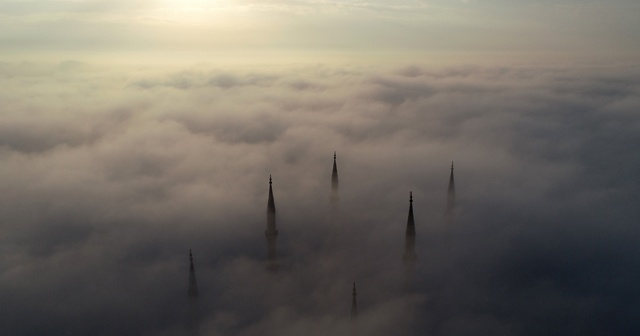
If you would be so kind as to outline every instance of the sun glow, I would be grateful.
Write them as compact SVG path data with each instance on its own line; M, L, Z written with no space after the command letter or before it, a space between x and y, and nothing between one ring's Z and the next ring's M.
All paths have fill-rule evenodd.
M231 17L233 14L238 12L238 8L230 1L217 1L214 3L195 0L189 1L166 0L162 5L156 8L150 13L150 17L164 23L185 25L206 26L225 24L229 24L232 22Z

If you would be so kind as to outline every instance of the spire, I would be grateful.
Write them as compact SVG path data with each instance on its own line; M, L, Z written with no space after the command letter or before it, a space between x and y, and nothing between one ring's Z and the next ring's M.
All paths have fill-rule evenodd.
M407 222L406 231L406 235L409 236L415 236L416 232L415 231L415 227L413 209L413 200L412 193L410 190L410 204Z
M351 318L353 320L357 318L358 314L356 297L357 293L356 292L356 286L355 282L353 283L352 298Z
M413 210L413 200L412 193L410 190L410 204L405 233L405 252L402 259L406 262L414 262L417 258L415 251L415 238L416 234Z
M191 249L189 250L190 268L189 279L188 296L191 297L196 298L198 295L197 283L196 281L195 270L193 262L193 257Z
M330 202L330 208L329 221L335 235L344 232L339 229L339 209L339 187L337 165L337 155L334 150L333 161L333 166L331 180L331 191L329 200Z
M190 248L189 252L190 264L190 270L192 271L194 270L193 259L192 251Z
M447 206L445 214L446 220L448 223L452 223L453 221L455 206L455 194L454 171L454 166L452 160L450 177L449 181L447 197Z
M454 187L454 165L452 160L451 169L449 184L449 193L453 193L455 192Z
M272 178L270 174L269 183L269 189L268 208L268 212L271 212L275 213L275 205L272 188Z
M338 187L338 175L336 158L337 158L336 152L334 151L333 169L332 172L332 190L336 191Z
M273 271L277 271L277 258L276 247L278 231L276 228L276 212L272 184L272 178L270 174L269 183L269 191L267 213L267 228L265 232L267 243L267 260L268 262L267 269Z

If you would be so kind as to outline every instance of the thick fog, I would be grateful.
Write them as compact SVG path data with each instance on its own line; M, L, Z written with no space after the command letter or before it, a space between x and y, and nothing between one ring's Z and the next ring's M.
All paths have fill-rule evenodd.
M202 65L182 68L112 67L69 61L58 64L0 63L0 305L0 335L241 335L636 335L640 330L640 260L638 195L640 190L640 66L431 66L409 65L378 69L361 66L313 65L231 68ZM267 199L271 174L276 208L278 271L267 271ZM403 256L410 190L414 199L417 262L411 279L406 279ZM454 165L456 202L454 222L444 221L451 161ZM189 248L193 251L199 297L188 298ZM334 151L338 152L339 194L332 207L331 178ZM353 281L357 286L358 318L350 320Z

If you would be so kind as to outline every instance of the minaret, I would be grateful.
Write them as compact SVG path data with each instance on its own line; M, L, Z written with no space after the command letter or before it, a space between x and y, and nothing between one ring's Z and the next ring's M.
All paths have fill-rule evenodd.
M406 226L405 239L405 252L403 256L403 259L406 264L415 262L417 258L415 251L415 241L416 235L414 219L413 208L413 201L412 192L410 192L410 204L407 222Z
M191 249L190 249L189 253L190 263L189 283L188 292L188 296L192 298L197 298L198 296L197 282L196 281L195 270L193 262L193 257Z
M268 262L267 269L273 271L277 270L277 264L276 243L278 232L276 228L276 212L274 199L272 187L272 179L270 174L269 183L269 192L267 212L267 231L266 229L265 234L267 241L267 245L268 249L267 254L267 260Z
M405 267L405 290L411 290L413 281L413 275L417 258L415 251L415 245L416 235L414 218L413 209L413 201L412 192L410 192L410 203L407 222L406 226L405 237L405 250L403 255L403 259Z
M331 181L331 205L334 212L337 210L338 199L339 197L338 188L339 190L338 174L336 158L337 158L336 153L334 150L333 163L333 167Z
M356 297L357 293L356 292L356 286L354 281L353 285L352 298L351 318L351 320L355 320L357 318L358 314L357 304Z
M451 169L447 197L447 205L445 213L445 219L447 224L453 224L454 220L455 206L455 196L454 173L454 166L452 160Z

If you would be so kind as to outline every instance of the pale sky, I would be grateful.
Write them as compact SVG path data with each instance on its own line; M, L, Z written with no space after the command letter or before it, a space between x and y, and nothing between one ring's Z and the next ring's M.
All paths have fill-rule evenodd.
M29 59L38 56L57 55L63 59L83 54L105 55L150 54L158 55L177 54L228 54L232 57L245 53L260 52L293 55L297 53L462 53L469 55L484 53L501 53L595 55L607 57L637 54L640 50L640 2L629 0L597 1L560 1L538 0L527 1L479 0L457 1L361 0L265 0L136 0L13 1L1 0L0 5L0 43L6 57Z

